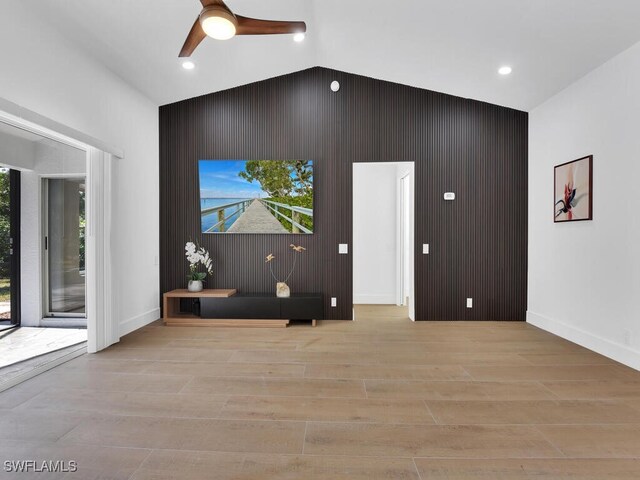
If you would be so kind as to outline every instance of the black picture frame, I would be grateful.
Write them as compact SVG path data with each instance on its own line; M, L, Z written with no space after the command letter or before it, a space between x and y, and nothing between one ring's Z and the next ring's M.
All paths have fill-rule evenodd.
M589 155L555 166L554 169L554 183L553 187L554 195L554 223L562 223L584 221L589 221L593 220L593 155ZM563 213L566 213L567 209L564 200L558 200L557 196L558 182L558 171L572 164L586 161L588 164L588 190L587 194L588 212L586 217L580 218L573 218L561 219L557 218ZM564 209L558 213L560 208ZM575 191L572 193L575 195Z

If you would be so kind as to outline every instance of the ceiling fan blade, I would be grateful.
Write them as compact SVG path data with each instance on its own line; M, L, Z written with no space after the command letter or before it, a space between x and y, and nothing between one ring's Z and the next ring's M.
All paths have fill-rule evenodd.
M226 6L222 0L200 0L200 1L204 8L214 5L222 5L226 7Z
M302 33L306 32L306 26L305 22L299 21L281 21L257 19L235 15L238 22L238 25L236 35L258 35L281 34L285 34Z
M199 17L195 22L187 37L185 42L180 52L179 57L190 57L196 48L202 41L206 36L206 35L200 24Z

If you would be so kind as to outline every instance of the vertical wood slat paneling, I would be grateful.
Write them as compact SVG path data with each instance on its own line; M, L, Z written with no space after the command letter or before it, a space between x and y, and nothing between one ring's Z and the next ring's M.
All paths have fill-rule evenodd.
M316 68L160 107L160 202L161 292L184 286L187 268L183 253L184 242L195 239L214 254L216 271L210 287L231 287L246 291L272 291L276 287L264 265L264 256L272 252L281 259L287 259L289 243L294 241L308 248L290 282L293 291L319 291L324 293L326 318L350 319L352 306L352 257L338 254L338 244L352 242L352 163L360 162L414 161L416 176L416 315L418 320L524 320L526 308L527 242L527 114L511 109L322 68ZM197 163L199 159L310 159L314 161L315 183L315 233L311 235L204 235L200 233L199 193ZM457 193L455 202L445 202L442 196L447 190ZM333 94L328 87L333 79L341 82L340 92ZM421 243L431 243L431 255L421 255ZM474 297L474 309L466 309L466 297ZM338 296L338 308L330 308L329 298Z

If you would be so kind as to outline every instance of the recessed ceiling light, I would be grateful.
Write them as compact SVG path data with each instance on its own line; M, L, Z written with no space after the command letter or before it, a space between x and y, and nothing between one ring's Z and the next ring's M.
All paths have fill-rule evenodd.
M182 67L186 70L192 70L195 68L195 64L191 61L187 60L182 63Z
M512 68L509 66L503 66L499 68L498 73L501 75L508 75L512 73Z
M293 38L295 42L300 42L304 41L305 37L305 34L303 33L296 33Z

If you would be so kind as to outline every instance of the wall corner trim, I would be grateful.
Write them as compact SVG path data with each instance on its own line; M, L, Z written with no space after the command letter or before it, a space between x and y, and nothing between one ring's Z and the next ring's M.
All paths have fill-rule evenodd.
M144 313L123 321L120 324L120 337L124 336L155 321L160 318L160 308L155 308Z
M586 331L562 322L528 310L526 322L530 324L607 357L637 370L640 370L640 351L636 350L624 345L605 339Z

